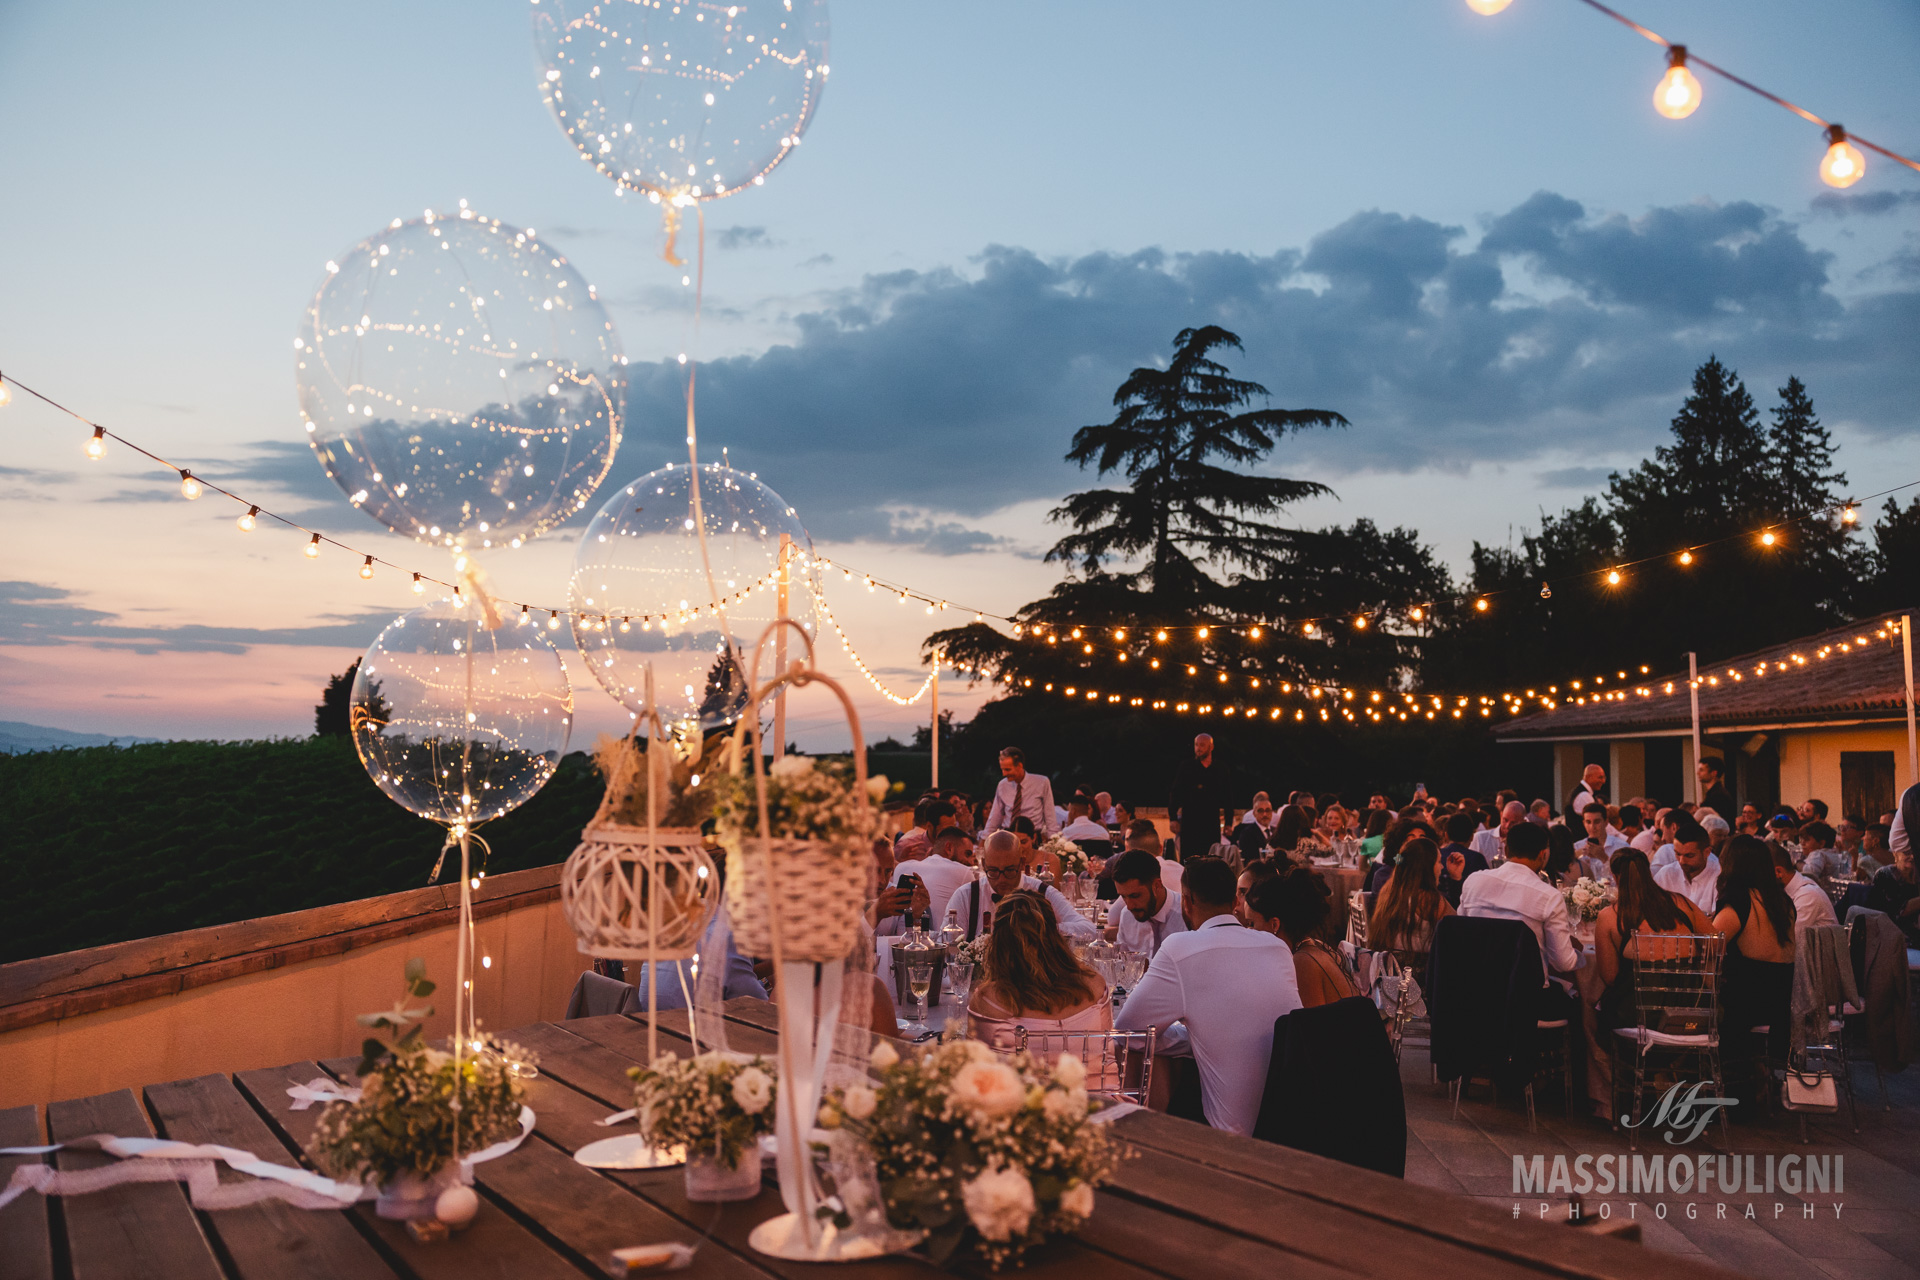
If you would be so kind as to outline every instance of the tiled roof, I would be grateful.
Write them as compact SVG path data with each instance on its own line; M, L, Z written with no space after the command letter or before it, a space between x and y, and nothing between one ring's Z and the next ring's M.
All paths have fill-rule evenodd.
M1900 616L1911 610L1891 612L1785 644L1765 648L1701 668L1700 706L1703 729L1759 728L1811 721L1904 718L1905 692ZM1498 723L1493 730L1502 741L1581 737L1604 738L1690 728L1691 715L1686 672L1676 674L1642 677L1635 683L1576 692L1562 688L1559 706Z

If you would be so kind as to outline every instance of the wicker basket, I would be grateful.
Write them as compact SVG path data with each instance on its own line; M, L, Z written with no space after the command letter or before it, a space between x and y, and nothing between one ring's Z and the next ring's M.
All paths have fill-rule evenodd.
M744 954L759 958L774 956L773 914L780 911L780 950L785 961L826 962L845 958L855 944L871 866L871 853L824 841L748 838L728 852L726 898L735 941Z
M579 951L598 958L678 960L693 957L718 906L714 868L698 828L656 827L650 856L647 828L598 820L583 829L583 839L563 867L560 883L562 913L578 936ZM654 885L648 882L651 857Z

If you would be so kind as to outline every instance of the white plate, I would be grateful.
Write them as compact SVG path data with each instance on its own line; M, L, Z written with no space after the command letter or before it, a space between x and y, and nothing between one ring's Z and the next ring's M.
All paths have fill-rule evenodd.
M681 1145L658 1151L638 1134L627 1134L597 1141L580 1148L574 1156L576 1162L591 1168L614 1169L639 1169L675 1167L685 1163L685 1149Z

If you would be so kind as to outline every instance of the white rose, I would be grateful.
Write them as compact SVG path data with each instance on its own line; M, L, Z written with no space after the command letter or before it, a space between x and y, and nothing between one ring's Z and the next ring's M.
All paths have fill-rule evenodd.
M863 1120L872 1115L876 1107L877 1096L874 1090L866 1086L855 1084L846 1088L842 1102L842 1109L846 1115L856 1120Z
M773 762L769 770L770 775L777 778L788 779L798 778L813 772L815 765L813 758L795 754L788 754Z
M766 1073L755 1067L746 1067L735 1077L732 1087L732 1094L735 1101L747 1115L757 1115L767 1107L772 1097L772 1081Z
M1035 1199L1030 1182L1019 1170L996 1166L985 1170L963 1186L963 1199L970 1221L987 1241L1002 1242L1025 1232L1035 1210Z
M868 778L866 785L867 797L876 803L884 800L891 788L890 780L884 775L873 775Z
M887 1040L881 1038L874 1046L870 1055L870 1063L876 1069L883 1071L897 1064L900 1060L897 1052Z
M1070 1052L1063 1052L1058 1057L1053 1074L1054 1080L1065 1088L1070 1089L1078 1088L1084 1084L1087 1074L1085 1066L1080 1057Z
M1084 1119L1087 1113L1087 1096L1084 1090L1073 1089L1069 1090L1048 1090L1044 1100L1044 1111L1047 1118L1057 1123L1063 1123Z
M997 1061L997 1056L990 1046L981 1041L970 1039L962 1042L966 1054L970 1061L988 1063Z
M956 1105L984 1117L998 1117L1012 1114L1025 1105L1027 1094L1026 1086L1014 1070L1000 1062L970 1061L954 1075L951 1096Z
M1082 1219L1090 1217L1094 1206L1094 1192L1091 1185L1083 1181L1076 1181L1063 1192L1060 1198L1059 1205L1061 1212Z

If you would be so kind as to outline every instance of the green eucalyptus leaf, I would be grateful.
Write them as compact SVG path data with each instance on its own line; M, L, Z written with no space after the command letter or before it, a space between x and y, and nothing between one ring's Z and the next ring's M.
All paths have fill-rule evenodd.
M429 997L437 988L435 983L423 978L412 983L412 994L420 998Z

